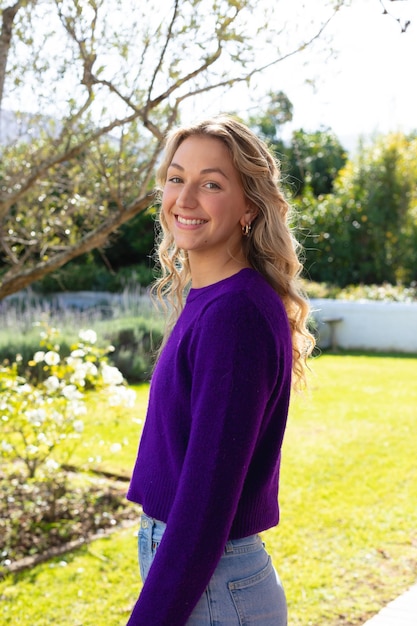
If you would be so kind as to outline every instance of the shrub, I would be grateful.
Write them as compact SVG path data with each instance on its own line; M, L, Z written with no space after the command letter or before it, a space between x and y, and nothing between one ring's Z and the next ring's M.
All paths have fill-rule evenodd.
M149 318L138 318L134 320L122 320L118 323L122 326L113 330L110 329L104 332L104 337L114 346L114 350L111 355L111 361L122 373L125 378L131 383L141 382L149 380L153 367L155 353L162 339L162 324L155 324L155 321Z
M1 367L0 390L0 413L2 424L2 441L0 447L0 455L13 466L17 463L23 465L29 478L33 478L41 467L45 474L53 473L59 466L52 454L64 441L77 440L83 430L82 416L86 413L84 393L90 389L105 390L110 404L132 403L134 392L125 387L123 376L116 367L109 365L107 355L111 348L103 349L96 346L97 334L92 330L80 331L78 343L71 346L70 354L63 358L60 352L59 331L53 328L45 327L41 334L39 348L28 363L22 376L22 360L19 354L12 363L6 363Z
M152 268L144 264L139 264L132 266L118 269L118 272L110 271L106 266L95 261L91 260L90 262L86 261L82 264L79 262L70 262L58 270L46 276L40 281L34 283L33 287L34 291L40 294L52 294L67 291L95 291L120 292L129 284L141 285L145 287L152 283L155 278L155 273Z

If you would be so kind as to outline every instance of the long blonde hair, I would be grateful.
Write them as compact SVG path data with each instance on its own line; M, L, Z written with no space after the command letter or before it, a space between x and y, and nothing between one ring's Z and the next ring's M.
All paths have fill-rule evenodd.
M280 187L280 167L265 144L246 126L230 116L220 115L190 126L175 129L168 135L163 159L157 172L157 189L160 197L166 181L168 168L176 151L182 142L189 137L199 135L217 138L227 146L234 165L240 176L245 195L251 205L257 207L258 214L252 225L251 235L242 239L243 249L250 266L263 275L281 298L285 306L291 329L293 349L293 379L295 387L305 381L305 371L306 361L314 346L314 339L307 329L306 324L309 313L309 305L300 288L299 281L302 265L299 259L300 246L293 235L289 225L290 207ZM190 285L191 275L187 252L177 247L173 237L168 228L162 210L159 215L160 230L158 256L162 275L155 285L154 292L161 303L168 304L168 317L165 338L167 338L184 305L184 294Z

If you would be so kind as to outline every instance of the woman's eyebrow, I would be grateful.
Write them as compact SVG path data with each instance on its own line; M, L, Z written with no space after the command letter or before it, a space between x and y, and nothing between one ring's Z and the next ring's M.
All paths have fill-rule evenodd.
M205 168L199 172L201 173L199 174L205 174L218 173L224 177L224 178L228 179L228 177L224 172L224 171L219 168L214 167L212 168ZM184 169L180 164L173 162L171 162L169 166L169 167L173 167L181 171L184 171Z

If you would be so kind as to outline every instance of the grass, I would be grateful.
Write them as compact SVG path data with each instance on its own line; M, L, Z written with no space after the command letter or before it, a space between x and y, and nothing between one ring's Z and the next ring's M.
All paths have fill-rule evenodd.
M314 361L309 393L294 399L284 446L280 499L282 520L279 526L266 532L263 536L286 588L291 626L357 626L417 580L417 470L414 451L417 398L417 358L340 355L322 355ZM133 529L118 532L70 554L6 579L0 583L0 623L24 626L44 626L51 623L67 626L123 626L140 588L136 557L136 540ZM121 412L107 424L103 407L95 406L86 429L86 441L91 443L77 451L74 462L82 464L101 449L101 467L117 469L127 474L131 471L141 426L133 420L144 418L147 385L138 388L137 408ZM101 441L121 442L123 446L117 454Z
M292 626L315 626L319 624L359 624L417 579L417 473L414 448L417 399L417 359L327 355L315 361L310 394L294 402L285 441L283 459L281 501L282 524L266 534L288 594Z
M81 443L76 447L69 460L70 464L84 470L86 469L110 472L121 477L129 477L136 457L138 441L143 424L148 398L149 384L131 386L136 392L136 399L135 406L129 410L124 407L109 407L105 398L93 395L89 401L88 408L89 414L83 419L85 427Z

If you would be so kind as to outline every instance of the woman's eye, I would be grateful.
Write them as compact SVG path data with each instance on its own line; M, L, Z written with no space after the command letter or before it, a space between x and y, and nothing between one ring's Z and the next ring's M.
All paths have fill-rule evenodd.
M181 178L177 176L173 176L169 178L169 182L176 183L181 183Z
M220 187L217 183L211 182L207 182L205 186L209 189L220 189Z

